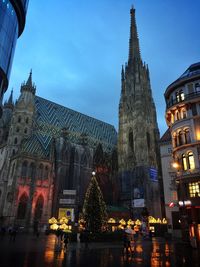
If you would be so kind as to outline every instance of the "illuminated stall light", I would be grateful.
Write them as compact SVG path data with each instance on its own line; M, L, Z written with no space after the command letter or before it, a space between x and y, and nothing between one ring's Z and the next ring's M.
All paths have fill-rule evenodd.
M68 225L67 225L64 223L62 224L58 227L62 230L64 230L68 229Z
M148 217L148 221L149 223L160 224L167 224L167 221L164 217L162 220L159 218L157 218L157 219L151 216Z
M118 222L122 225L126 225L126 221L123 219L122 219Z
M69 220L65 217L62 217L59 221L60 224L67 224Z
M111 217L108 221L108 223L116 223L116 220L112 218Z
M135 222L135 224L140 226L141 224L141 222L138 218Z
M54 217L53 217L49 219L49 224L57 224L57 219Z
M134 221L130 219L127 221L128 226L129 225L134 225Z
M54 223L55 224L50 225L50 229L53 230L57 230L59 228L58 224Z

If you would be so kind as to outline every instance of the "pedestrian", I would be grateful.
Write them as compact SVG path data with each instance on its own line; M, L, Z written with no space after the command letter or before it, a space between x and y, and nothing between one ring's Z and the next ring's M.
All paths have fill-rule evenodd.
M124 252L125 250L127 257L130 253L131 255L134 250L134 237L135 231L130 228L132 227L126 227L124 233L123 237L124 247Z
M86 250L88 248L89 238L89 231L86 229L83 233L83 241L85 245Z
M14 227L10 228L9 233L10 237L10 241L15 242L17 233L17 227L16 226L12 226Z
M3 240L6 233L6 229L3 225L1 228L0 234L1 232L1 237Z
M64 247L66 251L68 248L69 240L69 236L66 232L64 235Z

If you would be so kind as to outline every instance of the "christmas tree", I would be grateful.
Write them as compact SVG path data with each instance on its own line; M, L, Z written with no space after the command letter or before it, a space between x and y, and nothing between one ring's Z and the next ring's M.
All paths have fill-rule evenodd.
M106 205L103 199L103 196L95 176L93 176L90 182L85 196L83 208L83 217L86 222L86 226L88 230L94 233L99 232L101 232L103 228L106 224L107 219L106 206Z

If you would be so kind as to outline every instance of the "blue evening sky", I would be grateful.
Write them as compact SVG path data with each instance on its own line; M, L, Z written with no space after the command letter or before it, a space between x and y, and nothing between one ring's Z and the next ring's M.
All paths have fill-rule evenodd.
M132 3L136 9L136 18L142 58L149 66L153 95L157 110L158 125L162 136L167 127L164 118L165 109L164 92L167 86L181 75L190 64L200 61L200 0L103 0L99 1L91 0L30 0L29 5L25 30L18 40L11 74L9 88L5 96L4 100L8 98L11 88L14 88L14 98L19 97L20 85L27 77L32 67L33 73L33 80L37 87L36 94L42 97L114 125L118 131L118 108L121 86L120 82L121 66L128 60L128 49L130 18L129 12Z

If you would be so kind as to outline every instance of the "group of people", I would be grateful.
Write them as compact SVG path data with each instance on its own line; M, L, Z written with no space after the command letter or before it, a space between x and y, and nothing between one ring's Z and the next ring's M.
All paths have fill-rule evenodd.
M4 226L3 225L0 229L0 235L2 240L5 236L7 232L9 235L10 240L9 238L9 240L14 242L15 241L18 230L18 227L16 226L10 226L7 228Z
M62 248L62 244L64 244L64 249L67 250L69 242L69 237L68 233L61 231L63 230L58 229L56 232L57 240L57 250L60 250Z

